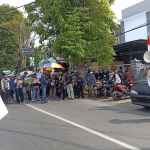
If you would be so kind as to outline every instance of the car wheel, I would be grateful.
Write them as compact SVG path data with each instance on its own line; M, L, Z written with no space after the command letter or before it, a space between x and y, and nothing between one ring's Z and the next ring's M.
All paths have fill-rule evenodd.
M146 109L150 109L150 107L146 106L143 107Z

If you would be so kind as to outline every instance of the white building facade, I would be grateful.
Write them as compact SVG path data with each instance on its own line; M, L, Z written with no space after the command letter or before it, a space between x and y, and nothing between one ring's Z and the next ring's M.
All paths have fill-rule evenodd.
M139 25L139 27L139 28L129 32L121 35L122 43L127 42L128 42L141 39L147 39L147 35L149 31L150 34L150 24L149 25L145 25L145 24L150 23L150 4L150 0L145 0L132 6L123 10L122 11L121 29L122 34L123 33L127 31L131 30L138 27ZM140 27L142 25L144 26L142 27Z

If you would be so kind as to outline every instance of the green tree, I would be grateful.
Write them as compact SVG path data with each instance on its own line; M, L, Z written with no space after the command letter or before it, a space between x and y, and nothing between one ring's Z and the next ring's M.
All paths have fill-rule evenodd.
M3 70L15 69L15 68L17 64L17 62L15 58L16 54L16 49L20 48L19 47L18 43L17 45L17 40L15 36L11 31L4 27L0 27L0 72L5 71Z
M21 48L26 46L26 44L28 44L29 35L30 31L30 26L27 26L27 20L24 16L23 13L18 10L14 9L15 8L8 5L1 5L0 8L0 30L1 34L0 35L1 39L0 44L0 53L3 58L4 59L0 59L0 71L10 69L10 70L14 69L18 65L18 61L22 62L21 63L20 65L22 66L25 58L22 54L21 52ZM5 62L4 60L5 58ZM6 65L3 65L4 64Z
M93 58L97 60L100 64L104 66L108 66L112 63L115 53L112 46L116 43L116 38L110 33L113 31L119 29L114 21L115 17L110 7L114 2L114 0L54 0L56 1L51 0L39 1L41 0L36 0L35 3L27 6L26 9L29 15L28 14L29 21L32 25L35 24L34 30L40 37L40 42L42 43L46 40L48 40L47 45L50 48L52 48L53 52L57 54L57 55L74 64L79 63L79 60L83 59L88 62Z

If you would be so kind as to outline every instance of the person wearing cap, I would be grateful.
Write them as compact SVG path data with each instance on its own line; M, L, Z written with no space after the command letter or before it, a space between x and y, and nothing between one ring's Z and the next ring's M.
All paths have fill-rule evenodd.
M18 104L22 104L24 100L23 89L23 81L21 77L19 76L18 75L14 81L15 86L16 100Z
M7 75L4 73L2 74L1 87L1 95L3 100L5 104L9 104L8 103L10 96L9 87L10 89L9 82L7 79Z
M71 73L67 73L66 77L67 87L68 98L73 100L74 98L74 92L72 82L72 76L69 74Z
M46 74L45 71L40 79L42 92L42 99L41 103L43 104L47 102L46 97L46 91L47 85Z
M94 75L93 76L93 72L90 72L90 75L87 79L88 91L88 95L91 99L92 98L92 94L93 86L95 85L96 81L96 79Z

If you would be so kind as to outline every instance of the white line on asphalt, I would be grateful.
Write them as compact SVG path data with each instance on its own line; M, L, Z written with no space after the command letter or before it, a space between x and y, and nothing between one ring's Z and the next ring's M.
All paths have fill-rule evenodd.
M31 105L27 104L25 104L25 105L30 107L36 110L48 115L58 119L60 120L68 123L79 128L89 132L103 138L108 140L121 146L131 150L141 150L137 148L127 144L115 139L101 133L88 128L76 123L63 118L58 116L45 111Z

